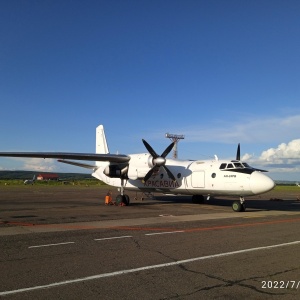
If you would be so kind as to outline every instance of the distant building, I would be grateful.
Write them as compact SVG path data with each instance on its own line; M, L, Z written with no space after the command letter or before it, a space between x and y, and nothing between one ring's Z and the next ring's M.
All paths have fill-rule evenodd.
M56 174L53 174L50 173L46 174L39 174L36 179L37 180L46 180L44 181L53 180L58 180L59 178L60 177Z

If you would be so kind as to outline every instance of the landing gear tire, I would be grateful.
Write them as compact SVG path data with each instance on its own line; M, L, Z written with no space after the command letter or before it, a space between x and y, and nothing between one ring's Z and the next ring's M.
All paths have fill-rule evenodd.
M122 205L123 202L123 205L128 206L130 202L130 199L128 195L126 194L122 195L120 194L116 196L116 205Z
M127 207L130 203L130 199L128 195L126 194L124 194L123 196L124 200L123 198L123 202Z
M234 201L232 205L232 207L233 211L238 212L244 212L246 209L244 202L243 204L239 201Z
M120 194L116 196L116 205L120 205L123 201L123 196Z
M192 202L196 204L200 204L204 202L204 196L202 195L193 195L192 198Z

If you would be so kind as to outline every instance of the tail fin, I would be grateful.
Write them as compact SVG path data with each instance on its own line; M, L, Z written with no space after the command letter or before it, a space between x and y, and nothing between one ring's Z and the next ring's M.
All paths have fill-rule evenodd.
M109 151L106 139L103 125L99 125L96 129L96 153L99 154L108 154L109 152Z

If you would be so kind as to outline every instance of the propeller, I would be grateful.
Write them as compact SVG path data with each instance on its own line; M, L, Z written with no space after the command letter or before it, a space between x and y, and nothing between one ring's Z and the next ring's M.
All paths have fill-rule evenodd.
M238 161L240 161L240 143L239 143L237 148L236 159ZM251 169L255 170L256 171L265 172L269 172L266 170L264 170L251 167Z
M239 143L237 148L236 159L236 160L240 161L240 143Z
M145 182L151 177L153 173L159 169L162 166L170 178L174 181L176 181L175 177L174 176L169 169L165 166L166 160L165 158L170 152L174 146L175 142L173 142L165 149L163 153L159 156L149 144L143 139L142 140L146 148L153 158L152 161L153 165L154 165L150 170L145 176L143 180Z

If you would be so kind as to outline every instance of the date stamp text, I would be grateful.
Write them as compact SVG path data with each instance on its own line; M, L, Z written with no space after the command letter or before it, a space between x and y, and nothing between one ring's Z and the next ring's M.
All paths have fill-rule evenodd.
M266 281L262 281L261 284L262 285L261 288L264 289L296 289L300 288L300 281L293 280L285 281L273 281L270 280Z

